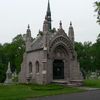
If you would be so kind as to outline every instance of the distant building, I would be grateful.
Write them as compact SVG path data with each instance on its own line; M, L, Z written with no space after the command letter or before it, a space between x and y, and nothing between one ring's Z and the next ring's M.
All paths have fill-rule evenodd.
M23 83L32 82L30 83L47 84L53 82L59 81L63 81L67 83L80 83L82 80L83 79L81 74L79 64L77 60L77 54L74 49L74 31L71 21L70 24L68 34L68 36L65 32L62 26L62 22L60 20L59 28L56 32L56 30L54 27L52 30L52 22L51 17L50 4L48 0L48 5L46 14L45 19L43 25L43 31L40 31L37 37L33 40L32 36L31 38L31 32L29 24L28 27L25 38L26 38L26 50L23 57L23 61L21 66L21 70L19 76L19 82Z

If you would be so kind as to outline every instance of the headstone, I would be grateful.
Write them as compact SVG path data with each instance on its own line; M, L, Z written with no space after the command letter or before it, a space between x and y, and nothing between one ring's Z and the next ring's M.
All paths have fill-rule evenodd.
M98 76L99 81L100 80L100 76Z
M97 73L95 72L91 72L91 76L90 74L89 79L97 79Z
M16 71L16 69L12 74L12 81L16 83L17 81L18 83L18 77Z
M12 83L12 74L10 66L10 61L8 64L8 68L6 74L6 78L5 83L8 84Z

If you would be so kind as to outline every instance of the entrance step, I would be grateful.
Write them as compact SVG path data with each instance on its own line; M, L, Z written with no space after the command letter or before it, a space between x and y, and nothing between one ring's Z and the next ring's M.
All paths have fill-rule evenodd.
M52 83L64 85L68 84L68 82L64 80L53 80Z
M63 80L53 80L52 83L58 84L66 86L72 86L70 87L77 86L75 87L80 86L84 85L83 84L82 81L77 81L79 80L75 81L70 81L70 82Z

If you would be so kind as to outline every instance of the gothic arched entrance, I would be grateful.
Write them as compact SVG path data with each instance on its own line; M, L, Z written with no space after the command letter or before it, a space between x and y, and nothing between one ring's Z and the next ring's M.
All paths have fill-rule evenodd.
M64 64L63 60L59 60L55 59L53 63L53 79L64 79Z

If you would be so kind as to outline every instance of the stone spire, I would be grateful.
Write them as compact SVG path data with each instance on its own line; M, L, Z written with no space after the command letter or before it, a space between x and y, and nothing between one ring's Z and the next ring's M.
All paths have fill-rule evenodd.
M51 15L50 4L49 0L48 0L48 4L47 8L46 17L45 17L48 22L48 30L51 30L52 29L51 20Z
M31 34L30 25L28 23L28 25L25 38L26 38L25 41L26 47L26 51L30 50L31 49L31 45L32 39Z
M72 24L72 22L70 22L69 31L68 30L68 35L73 44L74 44L74 30Z
M30 26L28 23L27 32L26 30L26 35L27 37L31 37L31 33Z
M51 16L50 4L49 0L48 1L47 12L47 16Z

